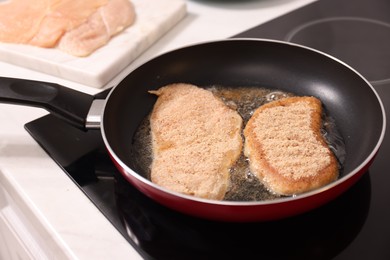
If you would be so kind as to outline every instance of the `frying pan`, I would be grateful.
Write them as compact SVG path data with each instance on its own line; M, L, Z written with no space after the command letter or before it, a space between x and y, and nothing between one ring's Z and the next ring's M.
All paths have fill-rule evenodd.
M94 100L91 96L51 83L9 78L0 78L1 94L0 101L43 107L74 125L83 128L100 128L104 142L113 161L126 180L152 199L170 208L193 216L220 221L262 221L279 219L299 214L320 206L337 197L353 185L367 170L379 149L385 133L385 112L380 98L370 83L351 67L328 55L300 45L272 40L256 39L230 39L205 43L189 46L166 53L145 63L126 76L117 86L112 89L106 100ZM140 124L153 108L156 98L147 91L178 82L189 83L204 87L219 85L232 87L255 86L281 90L301 95L317 96L323 103L329 115L333 117L345 143L346 155L341 176L338 180L316 190L295 196L262 201L218 201L199 198L170 191L153 183L138 173L139 166L132 155L135 150L133 137Z

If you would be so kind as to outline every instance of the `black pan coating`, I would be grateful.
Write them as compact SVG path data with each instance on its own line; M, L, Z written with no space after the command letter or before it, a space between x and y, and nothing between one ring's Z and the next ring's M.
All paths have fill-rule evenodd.
M370 155L377 145L383 128L383 113L377 96L368 82L354 71L337 60L307 48L276 41L240 39L206 43L187 47L164 54L146 63L128 75L112 92L107 102L103 118L104 133L111 149L118 157L122 161L134 171L138 169L131 156L133 147L132 138L140 123L151 111L156 98L147 91L172 83L189 83L204 87L215 85L238 87L246 86L263 87L282 90L300 95L306 95L318 97L322 101L330 116L334 118L337 126L345 141L346 149L346 155L343 172L347 174L363 164L365 159Z

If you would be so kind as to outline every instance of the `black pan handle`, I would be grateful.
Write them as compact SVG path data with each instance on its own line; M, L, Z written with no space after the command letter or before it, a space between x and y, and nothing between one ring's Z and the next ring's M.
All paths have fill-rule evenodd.
M53 83L29 80L13 78L0 77L0 102L7 103L25 105L44 108L54 115L58 116L74 126L85 130L86 118L94 97L85 93L81 92Z

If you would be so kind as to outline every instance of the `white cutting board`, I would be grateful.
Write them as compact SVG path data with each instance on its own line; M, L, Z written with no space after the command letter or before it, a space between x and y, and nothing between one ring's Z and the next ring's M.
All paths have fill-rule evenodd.
M116 75L171 28L186 15L186 6L184 0L131 0L135 7L136 15L136 20L134 24L116 36L112 38L108 44L94 52L92 55L84 58L75 57L54 48L48 49L25 45L0 43L0 60L5 62L24 67L96 88L101 88Z

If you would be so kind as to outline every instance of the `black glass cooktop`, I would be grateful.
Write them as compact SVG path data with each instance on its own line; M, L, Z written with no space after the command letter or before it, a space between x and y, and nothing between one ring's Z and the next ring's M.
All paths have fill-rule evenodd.
M386 158L390 151L390 137L386 136L381 149L369 171L347 192L335 200L320 208L298 216L282 220L260 223L221 223L194 218L175 212L155 203L127 183L116 170L107 155L99 131L83 132L67 125L53 116L49 115L26 124L26 128L35 139L78 185L115 227L144 258L167 259L207 259L211 258L226 259L238 258L277 259L390 259L390 172L390 161ZM234 37L270 38L298 43L329 53L355 68L367 78L378 92L384 104L386 111L390 110L390 0L321 0L267 23L248 30ZM98 95L106 95L107 91Z

